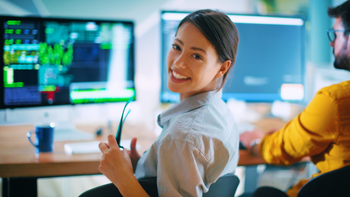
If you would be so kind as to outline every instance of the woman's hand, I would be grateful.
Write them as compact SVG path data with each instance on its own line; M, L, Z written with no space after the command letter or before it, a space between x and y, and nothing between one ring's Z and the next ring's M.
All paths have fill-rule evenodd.
M100 162L99 171L102 173L112 182L118 187L119 183L123 180L125 176L133 176L133 169L131 160L127 151L128 150L125 150L121 151L118 145L114 136L109 134L108 139L108 144L103 142L100 143L99 146L100 149L103 154L102 158Z
M133 172L135 172L138 161L140 158L141 157L139 153L137 152L136 147L137 138L133 138L131 141L130 148L130 150L126 150L131 160L133 168Z
M108 144L103 142L100 143L99 146L100 149L103 154L100 164L99 168L100 172L104 174L119 190L122 195L127 197L130 196L147 197L149 196L141 186L136 178L133 173L133 168L132 163L127 150L124 150L121 152L119 147L114 136L109 134L108 139ZM131 145L131 149L135 149L136 140L133 140L135 144Z

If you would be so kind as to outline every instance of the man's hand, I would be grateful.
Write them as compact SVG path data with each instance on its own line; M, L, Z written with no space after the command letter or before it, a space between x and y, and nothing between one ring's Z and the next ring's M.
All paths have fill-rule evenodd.
M262 139L264 137L264 133L259 130L260 129L256 129L252 131L247 131L240 134L239 138L241 143L249 150L251 149L251 142L254 140L258 139Z

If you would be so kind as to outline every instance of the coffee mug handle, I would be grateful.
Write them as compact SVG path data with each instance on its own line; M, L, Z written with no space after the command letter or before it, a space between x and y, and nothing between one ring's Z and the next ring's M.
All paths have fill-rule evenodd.
M30 131L27 133L27 137L31 144L36 147L38 145L36 145L32 142L31 138L30 138L32 133L34 133L34 131Z

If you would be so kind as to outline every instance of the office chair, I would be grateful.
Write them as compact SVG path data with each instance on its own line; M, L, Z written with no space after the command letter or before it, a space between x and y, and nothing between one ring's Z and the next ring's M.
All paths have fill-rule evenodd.
M226 174L218 179L216 182L211 185L208 192L203 194L203 197L234 197L235 193L240 181L239 182L239 178L236 175L232 174Z
M240 182L237 176L233 174L226 174L218 179L215 183L211 184L208 192L203 194L203 197L218 197L216 196L225 197L233 197ZM83 193L78 197L93 197L100 196L109 197L121 196L117 188L111 183L104 185L92 189ZM157 182L157 177L150 177L148 178L143 178L139 179L139 182L145 191L152 197L158 197Z
M320 175L312 179L303 186L300 190L298 194L298 197L311 197L315 196L320 197L327 197L331 196L344 197L349 197L350 195L350 165L330 172L328 172Z

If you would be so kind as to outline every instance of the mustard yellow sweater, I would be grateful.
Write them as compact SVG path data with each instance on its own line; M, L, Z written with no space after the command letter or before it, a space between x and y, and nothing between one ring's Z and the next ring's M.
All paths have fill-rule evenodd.
M267 163L279 165L289 165L299 161L306 156L310 156L312 161L321 172L313 175L313 177L345 166L350 165L350 81L344 82L321 89L307 107L295 118L288 123L280 130L270 135L266 135L260 144L259 149L261 155ZM296 196L301 187L310 180L302 180L287 191L287 195L292 197Z

